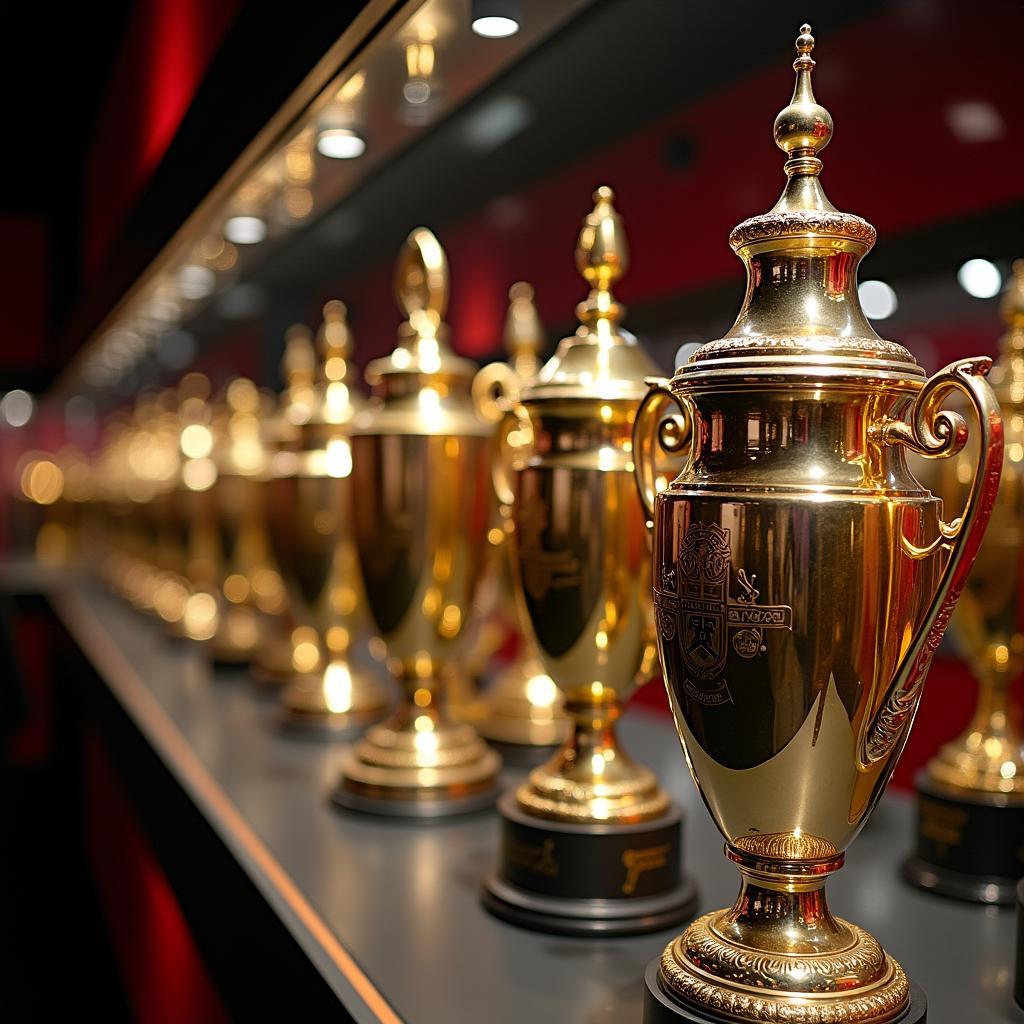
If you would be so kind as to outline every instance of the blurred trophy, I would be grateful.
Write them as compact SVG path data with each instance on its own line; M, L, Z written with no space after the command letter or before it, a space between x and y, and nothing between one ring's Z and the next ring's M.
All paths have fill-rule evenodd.
M217 467L212 455L214 448L213 418L209 380L200 373L188 373L180 382L178 415L180 459L178 480L174 495L174 518L178 525L183 549L183 590L181 594L181 614L167 618L171 634L204 643L216 635L219 623L218 595L223 577L222 569L223 559L214 489L217 479Z
M490 508L487 465L492 427L476 417L469 389L476 367L451 351L443 318L449 297L446 255L431 231L419 227L408 236L396 267L396 294L408 320L400 328L398 345L389 356L371 362L366 373L374 397L352 422L352 444L355 542L368 605L391 670L403 687L403 700L389 720L373 727L346 755L334 800L346 808L385 814L434 817L475 810L494 802L500 760L467 724L453 724L442 709L442 677L463 632L483 568Z
M868 932L830 914L823 887L880 798L907 737L932 657L977 551L997 490L1003 443L998 405L985 379L990 359L962 359L928 379L909 351L877 336L859 307L855 269L877 236L868 222L834 209L821 190L819 154L832 137L832 118L814 99L811 83L813 36L804 24L797 40L795 95L775 120L775 141L786 154L786 187L773 210L737 225L729 241L748 269L747 291L736 322L724 338L702 345L667 383L655 381L637 419L634 442L638 483L653 526L654 588L660 655L677 728L690 770L743 881L735 906L700 916L647 969L645 1021L908 1022L925 1019L925 997ZM962 515L948 524L940 519L941 505L908 471L907 450L934 458L954 456L968 437L965 419L940 407L951 394L962 394L976 415L979 452ZM657 495L654 449L679 449L685 434L692 439L683 470Z
M544 748L563 743L569 726L561 705L560 692L545 671L528 635L517 636L517 649L511 662L502 667L486 692L472 703L468 717L486 739L501 744L511 758L536 749L545 757ZM540 367L538 355L544 343L543 331L533 299L533 287L521 281L510 288L504 342L509 355L509 362L496 362L482 368L474 380L474 395L480 415L497 425L507 415L505 403L518 401L522 388L533 380ZM517 618L511 546L503 529L494 526L488 534L496 544L495 588L491 618L515 629Z
M656 665L650 588L650 558L644 535L643 511L632 482L631 428L654 366L634 337L619 326L624 311L610 291L627 267L626 241L610 188L600 188L579 237L575 263L592 290L576 310L581 323L532 381L525 384L501 426L502 450L494 468L499 500L511 509L516 577L523 626L550 676L564 694L570 734L554 756L498 802L504 838L498 871L486 883L483 905L502 918L531 928L565 934L622 935L663 928L692 914L696 891L681 869L681 817L650 770L635 763L620 746L615 727L625 701Z
M1007 453L999 494L978 557L950 624L949 638L978 681L978 699L970 724L961 736L942 747L917 780L918 808L916 852L904 865L905 878L928 891L982 903L1014 904L1016 882L1024 873L1024 737L1011 716L1010 687L1024 669L1024 633L1021 619L1024 588L1024 495L1019 466L1024 455L1024 263L1017 260L1001 306L1007 329L990 379L1005 416ZM963 507L973 467L966 454L942 463L933 488L948 509Z
M225 664L247 664L259 650L264 614L280 611L283 604L283 585L272 565L263 499L268 460L260 432L266 401L250 378L235 377L227 384L215 414L212 455L216 469L215 504L221 552L221 567L218 628L209 645L215 660Z
M383 717L392 703L392 693L379 667L371 663L367 650L369 625L353 539L353 502L352 459L349 434L353 417L365 404L357 386L344 304L333 300L324 306L324 321L318 336L321 355L318 381L316 356L307 329L298 325L289 331L283 367L287 385L272 429L274 453L267 487L267 508L275 559L285 577L291 618L290 670L280 695L281 720L286 726L334 735L358 730Z

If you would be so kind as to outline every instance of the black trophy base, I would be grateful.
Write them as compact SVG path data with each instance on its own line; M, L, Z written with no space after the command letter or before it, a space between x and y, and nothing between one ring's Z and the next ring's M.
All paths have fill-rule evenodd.
M514 792L508 792L497 802L502 821L501 866L486 883L482 897L484 907L500 919L531 930L570 936L626 936L665 929L691 918L697 906L696 888L681 870L682 836L680 811L673 807L658 819L632 825L576 825L533 818L519 809Z
M1013 997L1018 1006L1024 1009L1024 879L1018 885L1016 891L1017 913L1015 969L1013 983Z
M1024 802L1000 795L962 794L936 786L923 775L917 779L917 828L916 851L902 864L902 877L916 887L939 895L976 903L1005 906L1014 905L1016 883L1024 873L1020 851L1024 850Z
M735 1024L735 1018L721 1016L709 1010L705 1011L681 1003L664 991L659 980L660 955L650 962L645 972L644 1010L641 1024L721 1024ZM890 1024L924 1024L927 1020L927 1002L924 992L911 980L909 1004L904 1013L890 1022Z

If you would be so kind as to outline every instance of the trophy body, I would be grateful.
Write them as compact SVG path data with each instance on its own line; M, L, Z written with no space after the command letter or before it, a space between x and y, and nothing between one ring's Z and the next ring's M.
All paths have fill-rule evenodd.
M903 866L904 877L924 890L981 903L1014 904L1016 882L1024 873L1024 739L1010 707L1010 687L1024 669L1024 636L1020 615L1024 586L1024 496L1021 478L1011 462L1004 470L999 492L979 555L948 629L952 643L978 681L978 700L966 732L942 748L917 779L918 807L916 850ZM1024 376L1024 261L1018 261L1003 301L1003 315L1008 329L990 378L1005 417L1007 453L1024 451L1024 404L1021 399ZM934 488L949 508L963 507L970 462L966 455L943 463Z
M564 340L536 380L524 387L503 427L505 460L495 468L500 501L512 509L514 563L522 624L552 680L564 694L570 733L561 748L517 789L500 799L503 839L499 870L485 883L484 906L502 918L524 926L562 934L623 935L659 929L692 915L696 890L682 871L681 818L649 769L635 763L618 743L615 725L626 699L650 674L654 661L654 628L649 588L650 556L644 535L643 511L632 486L631 429L651 362L632 336L617 327L622 311L608 290L626 266L625 241L609 188L595 192L595 209L586 220L577 251L577 265L594 290L578 310L583 323L577 334Z
M481 575L488 523L487 468L491 429L475 415L469 390L475 367L448 349L442 319L447 303L447 262L437 239L422 227L408 237L396 273L397 294L410 319L401 328L399 345L390 356L371 363L366 372L375 396L352 422L353 543L362 573L368 607L390 670L403 688L403 700L389 719L371 728L347 753L333 798L338 805L351 810L429 818L478 810L494 803L500 758L485 746L471 725L451 723L443 707L443 678L465 628Z
M637 418L634 443L638 484L653 528L655 600L659 648L675 722L693 778L741 874L741 891L734 906L698 917L648 971L645 1021L716 1020L824 1023L924 1020L924 998L870 933L831 914L823 889L884 790L910 729L931 659L973 563L998 485L1003 440L998 405L984 378L990 360L964 360L927 379L906 348L877 337L858 306L856 266L875 240L873 227L829 205L818 179L833 123L811 93L811 28L803 26L797 42L797 84L792 103L775 120L776 143L787 153L787 186L773 211L735 227L729 241L748 267L747 295L732 330L696 351L668 384L655 382ZM976 415L979 457L959 520L942 522L939 501L919 485L906 466L907 449L933 459L957 454L969 434L965 419L940 407L954 392L966 398ZM686 434L692 441L681 474L657 494L654 448L679 450Z
M485 693L468 704L466 716L486 739L499 746L508 761L534 764L550 755L550 748L564 742L569 724L562 710L560 692L546 672L530 636L520 629L515 656L501 669ZM483 368L474 380L474 395L480 415L497 425L505 418L507 402L518 400L520 392L536 375L539 369L538 351L543 344L543 332L534 302L532 286L519 281L509 291L510 304L506 321L505 343L510 356L508 363L497 362ZM508 532L495 526L488 534L494 548L494 578L492 615L506 623L517 623L514 552Z
M290 331L283 366L288 385L273 429L275 450L266 489L273 555L287 582L290 635L285 645L289 661L279 696L279 718L284 727L326 736L352 734L384 716L392 702L392 694L378 667L371 663L367 649L369 623L353 541L353 502L352 459L348 430L353 416L362 405L350 359L350 338L344 305L336 300L326 303L320 337L320 379L315 382L316 357L306 329L298 326ZM271 637L270 657L280 648L281 637Z

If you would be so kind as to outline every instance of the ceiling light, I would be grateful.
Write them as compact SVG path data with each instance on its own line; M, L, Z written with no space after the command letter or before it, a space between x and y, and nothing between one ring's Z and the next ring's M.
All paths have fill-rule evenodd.
M999 292L1002 285L1002 276L997 266L989 260L978 258L966 261L959 269L957 275L959 283L969 295L976 298L987 299L996 296Z
M969 101L952 104L946 110L946 120L952 132L960 142L972 144L994 141L1006 135L1006 125L1000 112L990 103L983 101Z
M31 418L34 408L34 402L30 394L22 389L16 389L7 393L0 401L0 416L9 426L18 428L27 424Z
M347 128L327 128L320 132L317 142L317 149L323 156L334 159L353 159L359 157L365 152L366 146L365 142L354 130Z
M524 130L533 118L532 106L524 99L514 95L503 95L490 99L466 116L462 124L462 136L473 149L488 151L496 149Z
M878 280L863 281L859 286L858 293L863 311L867 317L876 320L886 319L896 311L898 303L894 290L885 282Z
M255 244L264 240L267 233L266 223L260 217L242 215L229 218L224 224L224 237L230 242L237 244Z
M216 285L216 274L212 269L198 264L189 264L181 267L176 275L176 279L179 292L182 297L189 300L197 300L208 296L214 289Z
M471 7L471 26L474 33L485 38L506 38L519 31L521 19L521 5L519 0L473 0Z

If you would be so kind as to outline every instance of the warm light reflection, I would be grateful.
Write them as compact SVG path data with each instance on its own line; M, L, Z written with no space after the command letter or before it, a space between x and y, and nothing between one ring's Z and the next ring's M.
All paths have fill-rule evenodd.
M216 464L209 458L187 460L182 469L182 478L185 485L188 489L197 492L208 490L215 482L217 478Z
M216 600L213 595L205 592L191 594L185 603L183 615L183 626L188 636L196 640L207 640L213 637L217 630L217 621L218 617Z
M199 459L208 456L213 450L213 436L209 428L201 424L190 424L183 429L181 434L180 445L182 453L189 458Z
M352 680L349 668L345 663L332 662L327 667L324 673L324 684L323 689L325 702L329 710L333 713L344 713L352 708Z
M525 689L527 698L531 705L538 707L551 707L558 698L558 690L552 679L547 674L541 674L532 677L527 681Z
M351 449L347 438L334 438L329 441L325 453L325 468L327 475L333 478L345 478L351 474L353 466Z

